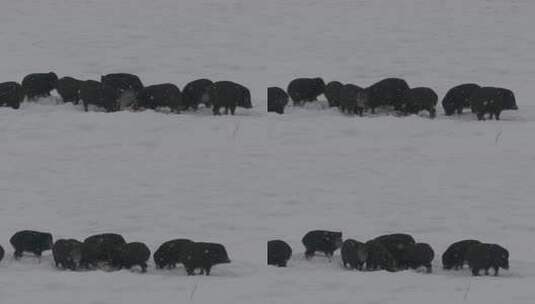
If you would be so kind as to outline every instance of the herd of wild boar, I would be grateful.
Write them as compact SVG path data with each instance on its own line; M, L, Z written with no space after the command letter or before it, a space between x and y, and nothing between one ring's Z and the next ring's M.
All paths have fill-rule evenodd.
M252 108L250 91L246 86L230 81L221 81L213 82L207 79L198 79L187 84L182 91L175 84L167 83L145 86L137 75L125 73L116 73L101 76L100 81L92 80L79 80L72 77L59 78L54 72L47 73L35 73L25 76L20 84L12 81L0 83L0 105L18 109L25 99L30 101L49 96L53 90L57 91L63 101L75 104L82 103L86 112L90 104L111 112L127 109L134 110L167 108L176 113L190 109L195 111L201 104L207 107L211 107L214 115L221 115L220 110L224 108L225 114L234 114L237 107ZM330 107L338 107L342 113L362 115L369 110L373 115L377 109L392 111L401 115L417 114L423 111L428 113L431 118L435 117L438 97L433 89L426 87L410 88L405 80L398 78L386 78L366 88L351 84L343 84L337 81L326 83L320 78L299 78L291 81L286 90L276 87L268 87L267 92L268 97L267 111L283 114L285 107L291 98L295 107L317 100L318 96L324 95ZM470 83L459 85L449 90L441 102L446 115L461 114L465 108L470 108L479 120L484 120L486 115L499 121L501 112L505 110L518 110L512 90L496 87L482 87L476 84Z
M146 272L151 251L143 242L127 242L122 235L114 233L106 233L89 236L83 242L73 239L58 239L54 243L52 233L24 230L16 233L11 237L10 242L14 249L14 258L18 261L26 251L40 258L44 251L51 250L56 267L60 269L81 270L91 270L103 267L111 270L130 269L136 266L141 268L141 272ZM331 261L335 251L340 249L343 268L372 271L376 270L397 271L425 267L428 273L432 273L432 262L435 255L431 246L426 243L417 243L411 235L400 233L379 236L364 243L351 239L342 240L342 232L316 230L306 233L302 240L305 250L305 259L311 259L317 252L322 253ZM159 269L173 269L179 264L183 265L188 275L195 275L197 270L202 274L209 275L213 266L231 262L225 247L219 243L197 242L188 239L174 239L162 243L153 255L154 265ZM462 269L465 264L469 266L474 276L478 276L483 269L488 276L491 267L494 271L494 275L498 275L499 268L509 269L509 254L506 249L496 244L488 244L475 240L462 240L449 246L442 256L442 263L445 270ZM283 240L272 240L267 242L267 264L285 268L292 255L292 248ZM0 262L4 256L4 250L0 245Z
M198 79L187 84L182 91L174 84L168 83L144 86L138 76L126 73L116 73L101 76L100 81L92 80L79 80L72 77L64 77L60 78L53 72L47 73L36 73L25 76L20 84L16 82L8 82L0 83L0 106L7 106L17 110L24 100L31 101L51 95L51 91L56 90L63 101L75 104L82 103L86 113L90 104L103 109L107 112L112 112L127 109L133 110L167 108L178 114L181 110L196 109L201 104L212 108L214 115L220 115L220 110L224 109L226 114L234 114L236 107L252 108L250 92L245 86L231 81L223 81L213 82L207 79Z
M365 270L370 271L376 270L397 271L425 267L428 273L432 273L432 262L435 255L431 246L426 243L417 243L411 235L403 233L388 234L377 237L364 243L353 239L342 240L342 232L315 230L309 232L303 237L302 242L305 248L305 258L310 259L318 252L323 253L330 261L335 251L341 249L342 266L347 269ZM487 276L491 267L494 271L494 275L498 276L499 268L509 269L509 254L507 250L499 245L483 243L476 240L464 240L454 243L449 246L442 256L442 264L444 270L461 269L467 263L474 276L478 276L482 269ZM292 249L287 243L281 240L272 240L267 242L268 252L268 264L285 268L292 254Z
M398 78L385 78L366 88L363 88L353 84L343 84L337 81L333 81L326 84L321 78L299 78L293 80L289 83L286 93L283 89L276 87L268 87L268 112L284 113L284 109L291 98L295 106L317 100L318 96L323 94L327 100L330 107L338 107L344 113L362 116L368 109L373 115L378 108L391 111L404 115L417 114L423 111L428 112L430 118L436 117L436 107L438 100L438 96L433 89L426 87L420 87L410 88L405 80ZM499 121L501 112L505 110L517 110L516 100L512 91L508 89L495 87L482 87L476 84L462 84L450 89L441 102L446 115L461 114L465 108L471 108L472 112L476 114L479 120L484 120L486 115Z

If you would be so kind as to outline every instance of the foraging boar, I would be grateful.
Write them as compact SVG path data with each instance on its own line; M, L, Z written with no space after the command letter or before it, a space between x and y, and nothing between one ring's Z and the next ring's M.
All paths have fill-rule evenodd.
M354 269L363 270L363 267L366 262L368 258L368 250L365 244L360 242L353 239L348 239L344 241L341 250L342 262L344 267L348 269Z
M340 104L341 98L340 93L342 89L343 85L343 84L337 81L330 81L325 87L324 94L328 102L330 108L331 107L338 107Z
M210 88L213 84L212 80L206 79L199 79L191 82L186 85L183 90L183 99L186 111L190 108L197 111L199 104L203 104L207 107L210 107L212 103L210 99L209 92Z
M71 77L62 77L57 81L57 85L56 89L58 93L61 97L65 103L70 102L76 105L79 103L80 96L79 92L82 81Z
M118 111L119 107L117 102L117 98L116 91L112 87L108 86L96 81L88 80L81 83L80 88L80 98L84 106L84 109L87 113L89 104L104 108L108 112Z
M305 256L308 260L309 259L314 256L316 251L322 252L328 257L330 262L334 252L342 246L342 232L336 232L320 230L315 230L309 232L303 237L302 242L306 249Z
M229 263L231 262L224 246L220 244L215 243L193 242L184 247L181 258L182 263L186 269L188 275L194 275L195 269L201 269L201 274L210 275L211 268L215 265Z
M442 101L442 105L445 111L445 115L450 116L457 112L457 114L462 114L464 108L470 107L470 103L469 99L475 90L480 88L480 86L472 83L458 85L452 88L448 91Z
M230 110L231 115L234 115L236 107L242 107L248 109L252 108L251 100L251 96L249 90L245 87L239 84L229 81L218 81L212 86L209 94L210 98L213 102L213 115L220 115L220 108L225 108L225 114L228 114L229 110Z
M283 114L285 106L288 104L289 98L288 94L282 89L278 87L269 87L267 91L268 96L267 105L267 111L270 112L274 112L279 114Z
M477 244L481 244L481 242L477 240L463 240L454 243L450 245L444 253L443 252L442 259L443 269L448 270L453 269L457 270L462 269L466 261L466 253L470 247Z
M485 274L488 275L490 267L494 269L494 275L497 276L500 268L509 269L509 252L504 248L496 244L490 244L483 243L479 244L476 244L470 247L467 252L466 258L474 276L478 276L481 269L485 270Z
M46 97L50 96L51 91L55 89L58 79L57 75L52 72L47 73L38 73L30 74L24 77L22 83L22 87L26 96L28 100L34 100L41 97Z
M82 256L83 244L77 240L73 239L60 239L55 242L52 251L56 267L64 269L76 270L80 265L81 260Z
M371 240L365 243L367 250L366 270L376 270L381 269L392 272L396 271L397 263L395 258L385 246L380 242L376 240Z
M340 97L339 108L343 113L363 115L363 112L366 106L367 96L363 89L355 85L351 84L347 84L342 87L340 93Z
M124 238L121 235L113 233L105 233L103 234L94 235L85 239L83 243L81 266L85 268L97 267L99 263L105 263L112 265L114 257L116 257L119 251L126 242Z
M176 113L180 113L181 109L184 107L182 94L177 86L170 83L161 84L148 86L144 88L137 94L134 109L142 108L147 109L151 109L155 110L160 107L166 107L170 108L172 112Z
M21 85L15 82L5 82L0 84L0 107L5 106L10 107L14 109L19 109L20 105L23 101L24 97L24 93L23 89Z
M394 258L398 267L401 269L407 268L409 266L402 264L402 259L407 249L408 248L416 243L413 237L407 234L399 233L395 234L384 235L374 238L383 245L391 254Z
M371 113L374 114L376 108L383 106L393 106L394 110L398 111L402 109L403 101L403 95L405 91L409 89L409 87L406 81L402 79L396 78L386 78L374 84L367 88L369 95L368 105L371 109Z
M431 88L425 87L419 87L406 90L403 95L403 104L401 110L404 114L417 114L421 111L428 111L430 118L435 118L436 114L436 105L438 100L438 96Z
M496 120L500 120L500 115L503 110L517 110L518 108L512 91L506 89L493 87L482 87L474 91L470 98L472 110L477 116L478 120L485 120L485 114L489 114L489 119L495 118Z
M149 259L151 254L150 250L144 243L138 242L133 242L120 245L114 256L112 258L112 266L116 267L119 269L123 268L130 269L135 266L141 267L141 271L146 273L147 266L147 262Z
M15 250L14 255L15 259L19 259L23 254L23 252L29 252L34 254L38 257L41 257L42 252L47 250L51 250L53 246L53 239L50 233L34 231L24 230L16 233L11 237L10 242Z
M180 259L185 246L186 246L192 243L192 241L188 239L176 239L164 242L156 251L153 256L154 261L157 267L161 269L165 267L170 269L176 267L176 264L181 263Z
M416 269L423 266L426 267L427 273L432 273L432 262L434 258L434 252L431 246L425 243L417 243L409 246L405 251L401 263L412 269Z
M293 101L294 106L301 105L307 102L315 101L319 95L323 94L325 90L325 85L324 81L320 78L299 78L291 81L288 86L287 91L289 95Z
M0 246L0 262L1 262L5 254L5 252L2 246Z
M291 257L292 251L291 247L285 242L281 240L272 240L267 242L267 261L268 265L274 265L280 267L286 267L288 261Z

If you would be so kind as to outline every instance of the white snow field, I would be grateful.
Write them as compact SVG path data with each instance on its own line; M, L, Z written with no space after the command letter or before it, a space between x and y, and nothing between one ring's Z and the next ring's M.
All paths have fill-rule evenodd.
M393 0L363 1L269 0L227 1L137 0L4 0L0 12L0 81L21 80L27 73L52 71L88 80L113 71L137 73L146 84L173 82L182 87L189 81L201 77L239 81L252 89L254 110L239 109L236 116L211 117L209 109L178 115L153 112L85 113L73 105L55 105L55 98L22 105L21 110L0 109L0 243L7 251L0 265L0 303L106 304L127 303L436 303L535 303L535 108L532 98L535 70L534 0ZM429 119L424 115L401 118L384 114L356 119L322 107L289 108L286 115L265 114L266 87L276 85L284 88L293 77L315 76L366 86L384 77L404 77L411 86L431 86L442 96L452 86L465 82L504 86L515 91L520 111L504 113L502 121L479 122L469 113L460 117ZM49 250L40 261L30 256L14 262L9 237L23 228L52 232L55 238L84 238L94 233L121 232L128 241L145 241L153 251L164 241L180 237L224 243L233 263L214 267L211 277L188 277L181 267L171 271L156 271L151 263L146 275L126 270L115 272L76 272L56 270ZM301 237L311 229L341 230L345 237L363 241L384 233L406 232L433 246L436 256L432 275L411 271L394 273L347 271L341 268L339 254L331 264L324 256L305 262ZM446 272L441 269L440 256L450 243L467 238L498 243L509 249L511 269L498 276L471 277L469 270ZM293 247L294 255L286 270L266 266L266 240L283 238Z

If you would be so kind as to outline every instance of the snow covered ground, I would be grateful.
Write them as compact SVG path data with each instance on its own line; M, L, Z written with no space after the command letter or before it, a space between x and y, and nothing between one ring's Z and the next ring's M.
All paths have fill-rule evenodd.
M533 303L535 299L535 208L534 165L535 106L531 99L535 57L535 35L531 29L535 12L534 1L433 0L359 1L265 1L87 0L55 1L20 0L3 2L0 17L1 60L0 81L21 80L26 73L52 71L81 78L97 78L103 73L121 71L137 73L146 84L172 81L181 86L198 77L235 80L251 88L256 108L249 111L241 109L236 117L212 117L209 111L172 115L152 112L86 113L71 105L54 105L52 100L23 105L20 111L0 108L0 243L8 253L0 265L0 303L361 303ZM502 121L477 122L471 115L431 120L417 116L402 118L384 115L354 119L325 108L289 109L286 115L265 114L266 86L285 86L292 78L309 75L366 85L387 76L402 76L413 86L432 86L441 98L450 86L469 81L512 88L521 111L504 113ZM70 272L54 270L49 251L40 263L30 257L15 263L8 240L13 233L26 228L53 232L55 238L80 238L100 232L120 232L130 241L145 241L154 251L161 242L179 237L224 243L233 264L216 266L211 277L187 277L182 268L172 271L149 270L147 274L127 272ZM346 236L363 241L383 233L407 232L435 247L434 274L343 271L339 263L320 258L305 262L300 238L311 229L342 230ZM500 243L510 250L511 269L499 277L471 278L469 271L445 272L440 269L440 256L449 244L465 237ZM266 240L274 238L286 239L295 251L288 269L266 267Z

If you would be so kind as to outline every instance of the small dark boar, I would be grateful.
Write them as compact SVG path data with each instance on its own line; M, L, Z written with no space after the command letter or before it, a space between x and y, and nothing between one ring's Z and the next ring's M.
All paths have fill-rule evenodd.
M51 91L55 89L58 79L57 75L52 72L47 73L36 73L25 76L22 82L22 86L25 94L28 100L34 100L38 98L50 96Z
M322 78L299 78L291 81L288 86L287 91L289 95L293 101L294 106L301 105L307 102L315 101L319 95L323 94L325 90L325 84Z
M267 242L267 261L268 265L274 265L280 267L286 267L288 261L291 257L292 251L291 247L285 242L281 240L272 240Z
M331 81L326 85L324 93L329 105L329 107L339 107L341 98L340 93L342 89L343 85L343 84L337 81Z
M422 111L428 111L430 118L436 118L436 106L438 99L438 95L431 88L425 87L417 87L405 91L403 97L403 103L401 111L405 114L417 114Z
M409 89L409 87L406 81L402 79L398 78L386 78L374 84L367 88L369 98L368 103L370 109L371 107L371 113L374 114L376 108L383 106L393 106L395 111L401 111L403 104L403 95L405 91Z
M185 106L185 110L192 109L197 111L199 104L203 104L207 107L210 107L212 103L211 102L209 92L210 88L213 84L212 80L206 79L199 79L189 83L184 87L183 92L183 98Z
M0 263L4 257L5 253L5 252L2 246L0 246Z
M142 108L155 110L160 107L169 107L173 113L179 113L184 107L182 94L177 86L170 83L166 83L162 84L148 86L142 89L137 95L135 104L134 108Z
M366 262L368 258L368 250L365 244L355 240L351 239L344 240L341 250L342 262L344 267L348 269L354 269L363 270L363 267Z
M339 106L340 110L344 113L351 114L357 114L361 117L366 106L366 94L363 89L355 85L351 84L347 84L342 87L340 93L340 97Z
M133 242L121 245L116 253L112 259L112 266L113 266L119 269L125 268L130 269L135 266L141 267L142 273L146 272L147 266L147 262L149 259L151 254L150 250L144 243L138 242Z
M303 238L302 242L306 249L305 256L308 260L309 259L314 256L316 251L324 253L328 257L330 262L334 252L342 246L342 232L336 232L320 230L317 230L308 232Z
M393 234L383 235L374 239L379 242L391 253L395 260L397 265L401 269L405 269L409 266L402 263L403 256L408 248L416 243L413 237L407 234L399 233Z
M117 103L117 110L131 106L135 101L136 96L144 87L141 81L138 76L132 74L124 73L114 73L101 76L101 83L106 86L112 88L115 92L116 99Z
M497 276L500 268L509 269L509 252L504 248L496 244L488 244L483 243L479 244L476 244L470 247L467 252L466 258L474 276L478 276L481 269L485 270L485 274L488 275L490 267L494 269L494 275Z
M282 89L278 87L269 87L267 90L268 97L267 102L267 111L270 112L274 112L279 114L283 114L285 106L288 104L289 98L288 94Z
M23 89L21 85L15 82L5 82L0 84L0 107L5 106L10 107L14 109L19 109L21 104L24 99L24 93Z
M10 242L15 250L14 255L15 259L19 259L23 254L23 252L29 252L34 254L38 257L41 257L42 252L47 250L51 250L53 246L53 239L50 233L34 231L24 230L16 233L11 237Z
M99 82L92 80L88 80L81 83L80 88L80 99L83 101L84 109L87 113L89 104L104 108L107 112L111 112L119 110L119 106L117 100L116 90L109 86L103 84Z
M166 267L170 269L176 267L176 264L181 263L180 259L185 246L186 246L192 243L192 241L188 239L176 239L164 242L156 251L153 256L153 258L157 268L161 269Z
M231 115L234 115L236 107L242 107L247 109L252 108L251 100L251 96L249 90L245 87L239 84L229 81L221 81L214 83L210 91L210 98L213 102L213 111L214 115L220 115L220 108L225 108L225 114L228 114L229 110L230 110Z
M376 240L371 240L367 242L366 241L365 245L367 249L366 269L370 271L381 269L386 270L392 272L396 271L397 263L395 258L385 246L380 242Z
M477 116L478 120L485 120L485 114L489 114L489 119L494 118L499 121L501 112L505 110L517 110L518 108L512 91L506 89L493 87L482 87L476 90L475 90L470 99L472 110Z
M457 112L457 114L462 114L464 108L470 107L470 103L469 99L475 90L480 88L480 86L472 83L458 85L452 88L448 91L442 101L442 105L445 112L445 115L450 116Z
M80 265L81 260L82 256L83 244L77 240L73 239L60 239L55 242L52 251L56 267L64 269L76 270Z
M416 269L420 267L426 267L427 273L432 273L432 262L434 258L434 252L431 246L425 243L418 243L409 246L405 251L401 263L412 269Z
M453 269L457 270L462 269L466 261L466 253L470 247L477 244L481 244L481 242L477 240L463 240L454 243L450 245L444 253L443 252L442 259L443 269L448 270Z
M106 263L110 265L113 263L113 258L116 257L119 251L126 242L124 238L121 235L113 233L106 233L102 234L94 235L85 239L83 243L81 266L85 268L97 267L99 263Z
M65 103L70 102L76 105L79 103L80 96L79 92L82 81L71 77L62 77L57 81L57 85L56 89L58 93L61 97Z
M195 275L195 269L201 269L201 274L210 275L211 268L215 265L229 263L231 262L224 246L220 244L214 243L194 242L185 246L182 255L181 260L186 269L188 275Z

